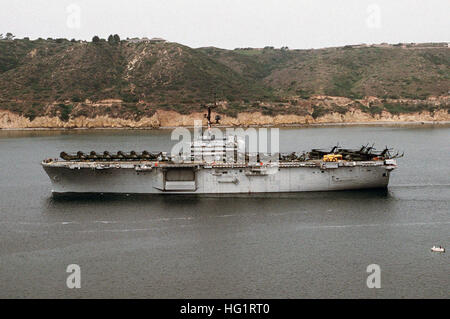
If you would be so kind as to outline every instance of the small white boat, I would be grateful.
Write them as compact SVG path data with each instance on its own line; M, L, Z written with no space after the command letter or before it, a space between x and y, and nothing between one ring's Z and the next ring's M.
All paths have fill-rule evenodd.
M445 249L443 247L439 246L433 246L431 249L431 251L436 252L445 252Z

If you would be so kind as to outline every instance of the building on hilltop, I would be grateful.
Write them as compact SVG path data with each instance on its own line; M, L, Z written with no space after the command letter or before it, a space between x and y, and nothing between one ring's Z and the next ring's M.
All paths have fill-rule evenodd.
M148 41L151 43L165 43L166 41L166 40L162 38L155 37L151 39Z
M146 37L140 38L137 37L133 38L126 40L131 43L136 43L151 42L149 41L151 40Z
M165 39L161 38L153 37L155 38L150 39L146 37L141 38L135 37L134 38L128 39L127 40L128 42L133 43L165 43L166 41Z

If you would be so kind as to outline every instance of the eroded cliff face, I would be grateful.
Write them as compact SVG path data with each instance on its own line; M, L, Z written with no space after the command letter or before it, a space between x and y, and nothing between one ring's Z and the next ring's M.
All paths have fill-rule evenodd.
M193 126L195 120L202 120L205 125L205 120L203 114L199 112L185 115L172 111L164 111L160 110L150 117L144 117L137 121L116 118L112 118L108 116L97 116L93 118L82 116L70 119L66 122L57 117L40 116L31 121L27 118L11 112L10 111L0 110L0 129L61 128L157 128L170 127ZM349 109L349 111L343 114L334 112L315 118L309 115L303 116L286 114L273 116L265 115L259 112L244 112L235 117L223 115L220 124L224 126L271 126L315 124L356 123L397 122L446 122L450 121L450 114L445 110L440 110L431 113L427 111L422 112L394 115L388 112L384 111L380 114L373 115L363 112L359 109Z
M221 118L220 124L224 126L272 126L318 124L396 122L445 122L450 121L450 116L448 109L450 102L450 96L430 97L426 101L421 100L393 99L382 100L376 97L367 97L358 101L343 97L323 96L317 95L307 100L298 99L292 103L274 105L266 102L257 103L259 106L273 111L274 115L267 115L258 110L241 112L235 117L226 114L230 105L225 101L219 101L212 115L220 114ZM115 106L120 109L123 104L123 100L111 99L94 102L87 100L74 105L71 112L66 121L62 120L59 111L54 112L60 104L56 102L47 104L45 112L31 120L27 117L7 110L0 110L0 129L46 128L151 128L193 126L195 120L202 120L205 125L204 112L199 111L188 114L181 114L175 111L159 109L151 115L145 115L137 119L133 119L131 111L122 114L111 111ZM393 114L379 106L399 105L404 107L408 112ZM319 107L321 114L315 113ZM373 108L378 108L378 112L374 112ZM423 105L429 108L418 108ZM415 109L419 111L410 112Z

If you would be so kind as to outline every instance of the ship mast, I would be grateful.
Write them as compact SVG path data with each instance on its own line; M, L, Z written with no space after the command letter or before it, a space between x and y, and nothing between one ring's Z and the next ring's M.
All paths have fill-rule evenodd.
M209 132L210 132L212 125L211 116L212 108L216 108L217 106L216 97L216 93L214 93L214 104L213 106L209 105L207 105L207 114L204 115L207 120L208 133ZM220 119L220 115L216 115L215 119L215 123L218 124Z

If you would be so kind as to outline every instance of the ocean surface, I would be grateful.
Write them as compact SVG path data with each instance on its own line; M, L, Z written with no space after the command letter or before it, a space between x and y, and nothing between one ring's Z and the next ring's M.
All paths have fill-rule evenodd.
M361 191L260 195L233 197L171 197L162 196L138 197L130 196L58 199L52 198L50 181L39 164L44 158L57 157L61 151L169 150L175 142L170 140L171 130L0 131L0 298L309 298L450 298L450 127L441 126L401 127L354 126L280 129L281 152L308 150L312 147L330 147L339 142L342 146L357 147L371 142L380 149L387 145L405 153L405 157L398 160L399 168L393 171L388 191ZM81 267L81 289L68 289L66 267L75 263ZM366 284L369 264L378 264L381 270L381 288L369 289ZM448 248L446 253L434 253L429 250L435 244Z

